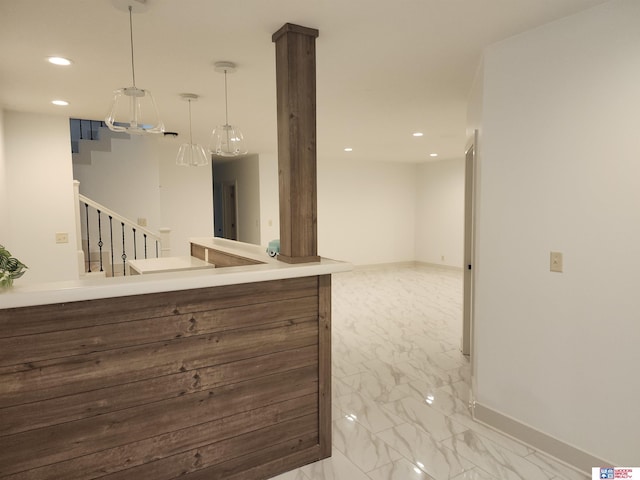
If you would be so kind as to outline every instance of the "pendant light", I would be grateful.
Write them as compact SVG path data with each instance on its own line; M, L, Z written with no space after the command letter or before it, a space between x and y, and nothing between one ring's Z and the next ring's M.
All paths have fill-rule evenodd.
M201 145L193 143L192 130L191 101L197 101L199 95L188 93L184 93L179 96L188 102L189 106L189 143L182 144L179 149L176 161L177 165L184 166L205 166L209 164L208 155L204 148Z
M143 12L147 10L146 0L111 0L116 8L128 11L129 15L130 35L132 80L133 86L115 90L112 106L105 122L109 129L116 132L125 132L131 134L160 133L164 132L164 125L160 119L154 99L148 90L141 89L136 86L134 56L132 17L133 13Z
M212 133L209 148L212 154L227 157L242 155L247 153L242 133L238 127L229 124L228 117L228 103L227 80L227 74L236 72L236 64L229 62L216 62L214 65L215 71L219 73L224 73L225 87L225 124L215 127Z

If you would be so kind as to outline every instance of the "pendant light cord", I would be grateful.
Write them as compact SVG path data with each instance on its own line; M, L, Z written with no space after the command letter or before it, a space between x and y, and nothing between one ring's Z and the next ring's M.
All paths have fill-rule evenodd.
M229 125L228 118L228 105L227 86L227 71L225 68L224 72L225 84L225 121L226 125Z
M128 8L129 9L130 31L131 56L132 74L133 83L133 87L135 87L136 86L135 81L135 76L134 55L133 32L132 23L132 7L130 4Z
M188 99L189 111L189 128L190 140L190 144L193 148L192 131L192 124L191 105L191 99Z

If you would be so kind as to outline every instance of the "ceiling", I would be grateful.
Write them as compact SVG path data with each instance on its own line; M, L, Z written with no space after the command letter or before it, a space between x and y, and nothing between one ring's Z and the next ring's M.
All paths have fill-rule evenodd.
M316 42L318 158L423 162L432 159L428 154L437 153L439 159L462 158L465 145L466 98L485 46L548 22L599 4L602 0L230 0L148 0L148 11L133 16L137 86L152 91L167 130L179 132L183 141L188 135L188 106L178 95L184 92L200 94L202 98L192 106L194 141L207 145L211 129L224 121L224 77L212 68L215 61L233 61L239 70L229 77L229 121L241 127L251 153L276 153L275 55L271 35L286 22L319 29L320 35ZM128 14L114 7L111 0L0 0L0 103L5 109L66 115L75 118L103 119L108 110L114 89L131 85ZM54 54L74 60L70 67L56 67L45 61ZM68 107L56 107L49 102L59 98L71 102ZM421 138L411 136L416 131L425 133Z

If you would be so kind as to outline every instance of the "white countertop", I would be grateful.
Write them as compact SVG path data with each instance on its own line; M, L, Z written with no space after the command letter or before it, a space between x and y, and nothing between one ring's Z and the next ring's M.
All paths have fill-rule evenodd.
M128 261L129 268L140 274L159 273L215 268L214 264L206 262L198 258L191 256L179 256L177 257L165 257L142 259L132 260Z
M352 270L352 264L324 258L320 262L296 264L288 264L268 256L264 247L218 238L208 237L189 239L192 243L260 261L265 263L256 265L197 270L106 278L88 277L78 280L21 286L17 281L13 288L0 292L0 309L39 305L163 292L267 281L338 273Z

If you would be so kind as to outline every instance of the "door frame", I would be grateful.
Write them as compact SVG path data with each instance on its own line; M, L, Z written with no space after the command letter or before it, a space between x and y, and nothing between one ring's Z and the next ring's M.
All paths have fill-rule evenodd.
M465 151L465 183L464 232L463 297L463 319L461 345L462 354L472 357L473 341L473 321L474 289L475 231L476 227L475 220L477 156L478 130L476 129L468 142Z

